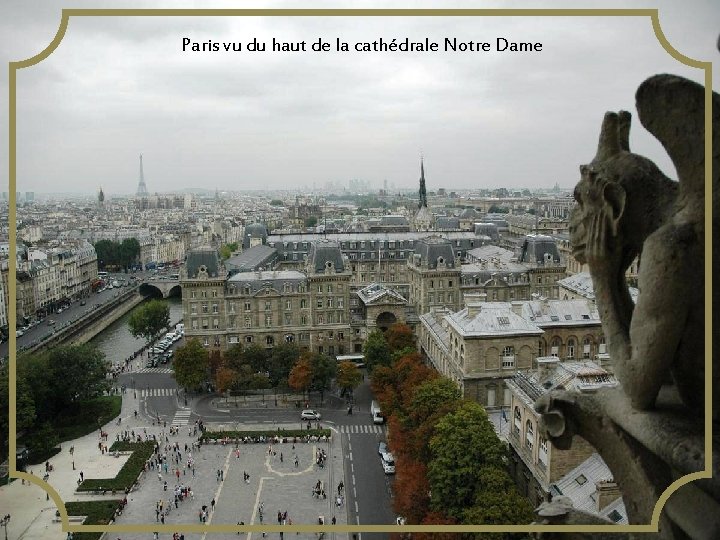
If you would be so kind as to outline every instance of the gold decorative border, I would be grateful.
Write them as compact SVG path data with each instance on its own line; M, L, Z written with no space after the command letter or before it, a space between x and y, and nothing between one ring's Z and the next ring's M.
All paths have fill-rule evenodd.
M705 295L706 299L712 299L712 159L712 62L693 60L680 53L669 43L660 26L658 9L332 9L63 9L59 28L54 38L43 51L28 59L9 63L9 237L11 260L9 266L9 329L16 328L16 267L12 260L16 247L16 70L33 66L48 57L57 47L65 35L70 17L115 17L130 16L173 17L238 16L289 17L303 16L326 17L400 17L409 16L444 17L453 16L478 17L649 17L660 45L678 62L705 71L705 101ZM285 526L269 525L216 525L182 524L183 531L196 533L219 532L375 532L613 532L657 532L662 508L675 490L692 481L712 477L712 417L711 413L712 385L710 374L712 370L712 301L707 300L705 306L705 411L705 469L682 477L671 484L663 493L656 504L651 523L646 525L553 526L549 525L403 525L336 525L332 526L302 525ZM9 475L37 484L48 492L59 509L64 531L79 532L175 532L178 524L156 525L70 525L63 501L51 485L34 476L16 470L16 335L9 331Z

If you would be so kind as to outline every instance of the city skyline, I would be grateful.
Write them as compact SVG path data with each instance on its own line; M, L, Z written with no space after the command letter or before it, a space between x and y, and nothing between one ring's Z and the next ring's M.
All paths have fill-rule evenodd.
M424 155L428 190L506 187L548 188L575 184L579 165L592 159L602 116L606 110L634 110L634 87L656 72L673 72L701 82L702 72L677 63L658 43L648 17L618 18L435 17L293 18L88 18L73 18L59 48L40 64L17 72L17 191L52 192L96 192L101 185L108 195L135 194L139 183L138 156L143 153L145 182L149 193L179 192L199 186L226 191L297 189L362 179L378 190L386 181L400 191L417 187L420 155ZM350 44L392 39L439 43L440 51L419 53L391 52L193 52L185 43L241 43L244 48L254 37L271 48L273 39L306 44L307 50L320 37L334 48L337 39ZM714 60L718 55L711 22L718 9L702 1L693 17L684 18L666 2L658 2L664 32L673 46L694 59ZM495 45L498 38L544 44L541 53L442 51L446 39ZM636 120L631 131L631 149L652 159L671 177L677 177L663 150ZM38 43L20 56L9 49L13 60L31 56L46 46L52 33L37 32ZM60 18L37 12L50 29ZM427 2L418 2L411 7L433 7ZM690 36L679 39L679 27Z

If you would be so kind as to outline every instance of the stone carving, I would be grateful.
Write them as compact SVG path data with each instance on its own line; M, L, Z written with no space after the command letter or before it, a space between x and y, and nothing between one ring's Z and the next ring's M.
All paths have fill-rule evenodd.
M608 464L622 491L631 524L650 524L656 500L675 478L704 469L705 306L704 275L705 198L704 87L672 75L657 75L645 81L637 90L636 101L640 122L663 144L677 170L679 182L670 181L650 160L629 151L630 113L606 113L596 156L590 164L581 167L581 179L574 190L577 206L570 218L570 233L576 259L588 263L610 356L621 387L589 396L558 392L542 397L535 406L543 415L543 429L556 447L567 448L577 434L592 444ZM720 512L720 482L715 478L687 485L669 499L660 522L660 538L720 538L720 520L707 518ZM713 248L720 233L716 224L720 163L720 95L713 93L713 178ZM640 257L639 283L640 294L634 307L623 274L636 256ZM547 523L586 523L581 514L560 504L557 515L540 517ZM720 392L715 392L712 402L713 419L718 420ZM713 445L713 471L719 471L720 454ZM697 507L708 511L701 519L692 519ZM717 384L720 369L713 369L713 382Z

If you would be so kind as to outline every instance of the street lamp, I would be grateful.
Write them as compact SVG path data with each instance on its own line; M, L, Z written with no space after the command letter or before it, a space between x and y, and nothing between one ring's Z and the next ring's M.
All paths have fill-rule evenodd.
M7 540L8 539L7 528L9 522L11 518L11 514L7 514L1 519L0 520L0 526L4 527L5 531L5 540Z

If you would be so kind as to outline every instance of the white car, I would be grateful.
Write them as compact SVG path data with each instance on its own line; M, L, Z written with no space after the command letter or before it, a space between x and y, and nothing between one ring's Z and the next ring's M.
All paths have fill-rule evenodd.
M395 474L395 465L394 458L390 452L385 453L381 454L381 464L383 468L385 474Z
M318 412L314 410L308 409L301 411L301 420L320 420L322 415Z

